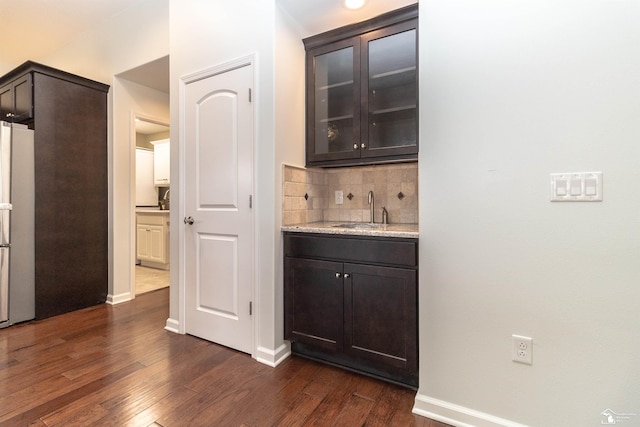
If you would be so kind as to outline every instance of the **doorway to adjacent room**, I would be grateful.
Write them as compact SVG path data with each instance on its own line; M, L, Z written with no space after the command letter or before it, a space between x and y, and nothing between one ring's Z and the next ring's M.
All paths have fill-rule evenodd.
M146 117L135 116L135 155L135 233L132 233L135 240L135 295L163 288L169 286L169 238L170 182L169 129L168 125Z

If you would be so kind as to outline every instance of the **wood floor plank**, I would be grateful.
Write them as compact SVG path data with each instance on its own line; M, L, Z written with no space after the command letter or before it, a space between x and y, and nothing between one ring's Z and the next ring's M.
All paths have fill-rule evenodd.
M316 362L293 356L274 368L258 363L248 355L187 335L174 334L164 330L168 312L168 288L143 294L132 301L114 306L104 304L36 322L31 322L0 330L0 427L24 426L45 427L61 426L106 427L242 426L247 427L288 426L328 426L332 425L367 426L447 427L441 423L411 414L415 395L413 391Z

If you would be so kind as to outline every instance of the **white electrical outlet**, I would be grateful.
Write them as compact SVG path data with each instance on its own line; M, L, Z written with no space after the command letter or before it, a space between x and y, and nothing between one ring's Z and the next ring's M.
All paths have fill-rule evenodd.
M340 205L343 204L343 191L339 190L337 191L335 191L335 203L336 205Z
M532 338L516 335L512 335L512 359L514 362L532 365L532 352L533 348L532 343Z

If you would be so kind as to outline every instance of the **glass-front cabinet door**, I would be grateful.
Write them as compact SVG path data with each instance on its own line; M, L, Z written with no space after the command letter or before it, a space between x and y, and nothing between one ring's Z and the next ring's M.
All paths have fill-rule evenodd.
M360 139L360 90L358 77L360 52L359 42L357 38L336 43L316 49L308 55L307 68L313 70L313 79L307 82L307 148L308 156L317 161L359 157L359 151L353 147Z
M339 28L304 40L306 51L306 114L306 166L333 166L369 164L417 160L418 138L417 102L418 98L417 47L417 4L353 25Z
M366 107L361 110L361 139L365 143L360 156L365 157L395 155L417 153L417 104L418 90L416 32L415 26L410 22L400 26L390 27L364 35L362 42L362 102Z

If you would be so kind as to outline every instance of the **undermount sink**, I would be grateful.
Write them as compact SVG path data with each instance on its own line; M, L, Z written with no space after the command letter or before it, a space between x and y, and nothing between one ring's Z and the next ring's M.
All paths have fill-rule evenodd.
M346 223L342 224L334 225L333 227L341 228L358 229L373 229L382 228L386 227L387 224L375 223Z

